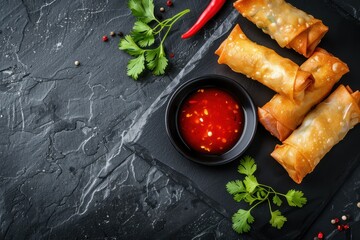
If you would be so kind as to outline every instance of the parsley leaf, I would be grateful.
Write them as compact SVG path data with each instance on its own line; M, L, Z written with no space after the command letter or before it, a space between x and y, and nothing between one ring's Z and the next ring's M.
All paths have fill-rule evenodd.
M144 65L145 59L144 54L140 54L137 58L132 59L128 62L127 69L127 75L132 77L133 79L137 80L139 75L142 73L145 67L145 63Z
M287 218L283 216L279 210L275 210L277 211L271 212L271 217L270 221L269 221L272 226L278 228L276 229L281 229L286 221L287 221Z
M141 47L151 46L155 42L155 38L153 33L153 29L148 25L147 24L140 21L136 21L134 24L133 29L131 33L132 38L133 36L134 41L138 43Z
M233 224L232 226L235 231L241 234L242 233L249 232L251 227L248 225L254 222L254 218L251 214L249 209L248 211L241 209L239 209L238 212L233 215L232 220Z
M244 185L242 181L238 180L234 180L236 181L231 181L226 184L226 188L229 193L233 195L239 193L245 192L246 190Z
M250 204L248 205L252 205L256 200L259 200L253 196L249 193L246 193L244 196L244 201L248 203Z
M248 191L250 193L254 192L255 188L259 185L255 176L251 175L247 176L246 176L243 182L244 182L245 188L246 186L246 191Z
M135 42L133 38L129 35L127 35L122 39L121 40L119 44L119 49L123 50L132 56L137 56L142 54L146 51L142 49L135 43Z
M154 75L160 75L165 73L165 70L168 64L168 61L165 55L162 44L160 47L152 50L147 51L145 56L146 56L147 65L148 69L152 70Z
M281 206L282 205L282 201L279 196L275 194L273 197L273 199L272 199L274 204L278 206Z
M304 197L302 196L304 195L301 191L297 191L292 189L293 190L289 190L285 196L290 207L291 206L302 207L305 203L306 205L307 199Z
M248 156L245 156L240 163L239 167L238 168L238 172L241 174L248 175L246 176L253 175L257 168L256 163L255 165L255 161L252 157Z
M148 23L157 19L155 18L154 13L154 5L152 0L129 0L128 5L129 8L134 16L138 18L137 19L143 22Z
M124 51L136 58L129 60L127 67L127 74L134 79L137 80L139 76L146 68L152 71L153 75L161 75L165 73L166 68L168 65L168 61L164 49L164 41L169 34L172 27L181 17L190 11L188 8L170 18L164 20L160 22L154 15L154 5L153 0L129 0L128 5L132 13L137 19L132 29L131 33L121 40L119 44L119 49ZM160 41L159 46L151 49L147 47L151 47L155 42L157 38ZM161 36L165 28L166 30L162 37ZM150 25L153 21L153 27Z
M250 198L248 197L249 193L245 192L240 193L234 194L233 199L237 202L239 202L245 199Z
M253 175L257 169L254 158L247 156L240 160L240 164L237 171L241 174L246 175L244 180L237 180L231 181L226 184L226 189L233 197L235 201L239 202L243 201L247 203L251 206L249 210L240 209L232 216L233 229L240 234L250 231L250 224L254 222L254 217L249 213L260 204L266 201L268 202L271 218L269 222L273 227L280 229L282 228L287 219L279 210L272 211L272 203L279 207L282 205L283 201L280 197L286 198L289 206L293 206L302 207L307 201L304 195L301 191L291 190L286 194L277 192L270 186L259 183L254 175Z
M267 192L265 189L261 188L260 188L258 192L259 192L261 197L266 197L267 195L268 190Z
M252 195L248 193L245 186L242 181L238 180L236 180L234 181L228 182L226 185L227 191L231 194L232 194L235 201L239 202L243 200L244 200L250 204L256 200L255 198L251 196Z

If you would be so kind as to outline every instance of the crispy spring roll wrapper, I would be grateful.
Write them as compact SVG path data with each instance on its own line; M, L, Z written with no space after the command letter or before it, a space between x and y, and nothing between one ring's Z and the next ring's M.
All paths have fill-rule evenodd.
M301 126L297 129L284 141L282 145L277 145L270 155L285 168L289 175L295 182L299 184L307 174L312 172L316 166L325 155L336 144L343 139L350 129L360 122L360 91L353 92L349 87L340 85L327 99L320 104L306 116Z
M332 55L323 49L317 48L312 56L300 66L301 69L311 73L315 81L305 92L305 96L301 102L296 103L281 95L277 94L267 103L262 107L257 109L260 123L273 135L281 141L285 140L301 123L305 116L311 109L314 106L323 100L330 92L332 88L349 69L346 64L336 57Z
M239 0L234 3L234 7L245 17L256 25L278 42L281 47L293 48L296 51L306 57L310 57L316 47L328 30L328 27L323 24L321 20L317 19L310 15L300 10L283 0Z
M257 44L247 38L241 29L239 25L236 25L228 37L220 46L215 53L219 56L218 63L228 65L233 71L244 74L246 76L258 81L278 93L287 97L295 102L301 101L304 96L305 90L313 81L311 74L300 69L298 65L289 59L281 57L281 56L271 49Z

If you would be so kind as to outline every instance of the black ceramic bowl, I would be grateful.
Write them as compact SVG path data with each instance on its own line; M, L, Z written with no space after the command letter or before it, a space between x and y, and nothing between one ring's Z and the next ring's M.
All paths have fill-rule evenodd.
M250 96L247 92L237 81L223 76L215 75L207 75L187 81L174 92L169 101L167 107L165 117L166 130L172 144L182 155L188 159L201 164L210 165L219 165L228 163L240 157L251 143L255 134L257 126L257 118L256 109ZM244 124L241 136L233 147L229 150L221 154L213 154L201 153L190 148L183 139L180 133L178 124L179 110L182 105L184 100L191 94L201 88L216 88L227 92L237 101L238 105L242 107Z

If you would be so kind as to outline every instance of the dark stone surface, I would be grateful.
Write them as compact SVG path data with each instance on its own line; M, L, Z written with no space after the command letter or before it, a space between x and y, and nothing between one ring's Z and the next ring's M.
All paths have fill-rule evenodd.
M360 6L358 1L356 0L348 0L344 1L338 0L328 0L329 3L343 16L351 21L352 21L355 23L360 24Z
M183 9L190 8L191 12L175 26L166 44L167 53L174 53L168 73L160 78L146 74L140 81L133 81L126 76L126 66L129 56L116 48L120 37L110 38L105 44L100 38L111 31L129 32L134 20L126 6L126 0L83 1L61 0L36 1L20 0L9 1L1 0L0 5L0 234L0 239L236 239L240 237L232 231L230 217L239 207L226 192L225 183L239 177L236 173L237 162L214 168L197 165L182 158L172 147L166 136L164 125L164 111L168 97L177 86L191 77L208 73L224 74L240 80L253 97L257 105L263 105L274 93L259 84L231 72L227 67L218 65L213 52L236 22L240 23L251 39L275 49L282 55L301 63L304 59L292 51L280 48L257 28L238 15L231 7L231 1L227 2L223 10L193 39L184 41L179 37L196 19L209 1L174 1L174 7L165 9L164 17L171 16ZM260 179L284 192L290 187L301 189L307 194L310 203L302 210L285 209L289 220L281 231L270 229L268 224L259 217L250 238L259 239L278 235L277 239L290 239L301 235L303 239L311 239L321 230L330 239L360 239L360 209L355 206L360 199L359 135L360 130L358 126L327 155L317 171L306 178L301 186L293 184L282 168L268 156L276 142L265 130L259 127L255 140L247 152L258 160ZM340 81L360 90L360 58L359 3L355 1L306 1L290 2L323 20L331 29L320 45L347 62L351 71ZM329 219L349 213L351 230L344 232L334 231ZM165 1L155 1L157 10ZM78 67L73 64L76 59L82 64Z

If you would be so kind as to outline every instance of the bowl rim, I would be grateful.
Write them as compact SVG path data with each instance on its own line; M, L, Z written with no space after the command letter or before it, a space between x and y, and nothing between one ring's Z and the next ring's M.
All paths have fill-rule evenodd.
M200 164L212 166L226 164L240 157L247 149L253 140L257 130L258 120L256 108L252 98L245 88L237 81L231 78L225 76L214 74L207 74L187 80L176 89L169 98L165 113L165 122L166 132L171 143L178 152L187 159ZM184 100L191 93L200 88L201 87L215 87L226 91L232 95L242 108L244 120L243 131L235 145L230 149L224 153L218 155L214 154L208 154L200 153L188 147L183 139L182 139L178 129L178 111Z

